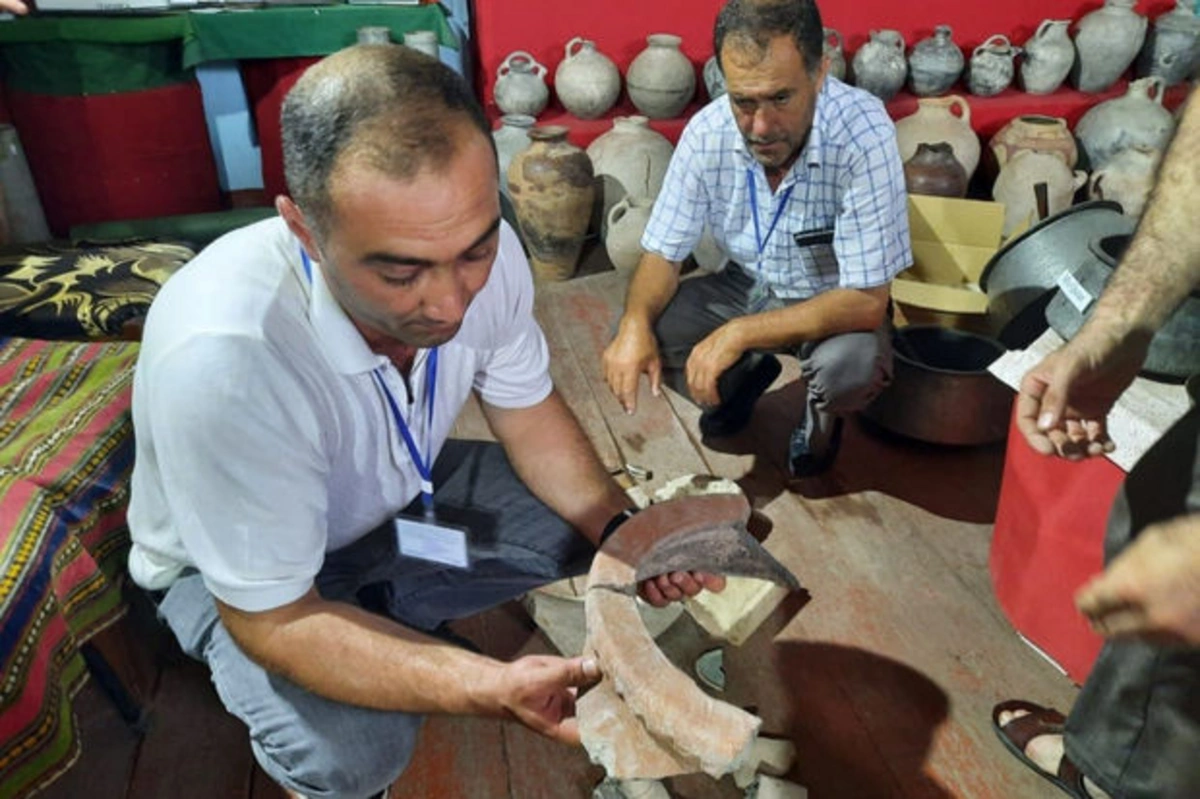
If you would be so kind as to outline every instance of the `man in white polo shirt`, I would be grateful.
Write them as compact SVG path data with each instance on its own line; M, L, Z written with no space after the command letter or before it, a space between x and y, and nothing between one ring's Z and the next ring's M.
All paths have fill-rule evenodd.
M911 264L904 177L892 123L878 98L826 76L821 18L814 0L729 0L716 19L714 44L729 92L693 116L683 132L642 240L643 256L629 288L625 311L604 360L607 383L630 414L635 411L639 377L645 373L655 394L664 376L706 409L699 424L705 438L735 434L748 422L755 402L781 371L775 351L799 357L808 397L790 441L788 464L794 477L809 477L829 468L838 450L842 415L864 407L890 379L892 363L888 307L891 278ZM681 263L697 245L707 225L732 261L719 273L679 281Z
M281 117L289 197L276 200L280 215L218 239L163 287L148 317L133 391L137 451L129 518L134 543L129 562L135 582L156 594L159 610L187 653L207 663L225 706L246 723L256 758L268 774L296 795L361 799L381 793L404 770L424 713L468 713L513 718L548 736L574 742L573 689L597 678L593 662L530 656L506 664L446 642L445 622L496 605L540 584L586 571L597 543L628 517L629 500L608 475L549 380L547 345L532 315L533 283L519 241L500 216L496 158L486 121L463 79L437 62L401 46L366 46L344 50L309 69L287 96ZM469 393L476 392L500 445L446 440ZM718 576L678 572L643 584L643 595L657 604L724 584Z

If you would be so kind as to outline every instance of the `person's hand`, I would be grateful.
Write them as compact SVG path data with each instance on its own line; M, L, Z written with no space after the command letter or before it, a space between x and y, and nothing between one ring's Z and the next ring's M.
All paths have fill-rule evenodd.
M694 401L702 406L715 406L721 403L718 388L718 378L741 357L744 349L736 342L731 323L718 328L693 347L686 365L686 375L689 391Z
M659 396L660 391L662 367L657 344L650 326L624 319L616 336L603 353L602 361L606 383L626 412L631 415L636 409L638 384L641 374L647 374L653 396Z
M512 717L531 729L555 740L574 745L581 743L575 711L575 701L578 689L592 685L600 679L600 671L594 659L580 657L569 659L551 656L526 656L505 665L501 673L499 690L503 709Z
M1082 587L1076 594L1076 604L1099 634L1113 638L1138 637L1160 643L1200 646L1200 512L1146 527L1105 570Z
M1056 455L1072 460L1111 452L1114 446L1108 435L1106 417L1118 398L1134 379L1145 357L1146 345L1137 343L1131 337L1115 337L1098 333L1078 336L1065 346L1048 356L1026 374L1021 382L1016 411L1018 428L1035 450L1045 455Z
M20 15L24 15L28 13L29 9L27 5L20 0L0 0L0 11L4 11Z
M656 607L664 607L672 602L696 595L705 589L715 593L723 590L726 584L725 576L692 570L691 572L674 572L653 577L641 582L639 586L639 595L647 602Z

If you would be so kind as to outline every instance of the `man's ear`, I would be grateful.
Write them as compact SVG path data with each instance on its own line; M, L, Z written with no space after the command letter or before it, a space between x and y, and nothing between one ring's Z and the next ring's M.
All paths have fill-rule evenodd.
M316 239L301 209L288 197L284 195L278 195L275 201L275 206L279 214L284 220L289 229L298 239L311 260L321 262L320 252L316 244Z

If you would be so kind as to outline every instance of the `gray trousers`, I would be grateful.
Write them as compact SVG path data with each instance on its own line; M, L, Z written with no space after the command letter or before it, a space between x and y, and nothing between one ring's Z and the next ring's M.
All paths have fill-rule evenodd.
M594 547L526 490L511 468L499 444L449 440L434 465L435 499L440 508L458 509L460 520L470 525L471 571L464 571L400 557L390 521L347 548L329 553L316 582L324 599L355 603L382 612L415 629L432 630L444 621L476 614L554 580L587 573ZM243 654L219 619L217 609L199 574L192 573L173 583L158 608L187 654L209 665L214 685L225 707L247 725L254 755L266 773L280 785L307 796L358 799L373 796L396 780L408 763L423 718L419 715L373 710L328 700L258 666Z
M1195 799L1200 796L1200 649L1171 649L1136 641L1106 643L1093 667L1067 720L1065 742L1067 754L1080 769L1111 795L1125 799ZM1148 525L1186 514L1200 512L1200 413L1194 406L1136 465L1123 484L1114 503L1106 533L1106 561L1111 561Z
M797 349L784 351L798 357L808 394L802 423L807 439L815 451L829 434L835 417L863 409L892 379L891 325L888 321L875 331L847 333L801 344ZM723 324L735 318L785 307L793 302L776 297L743 268L731 262L720 272L682 280L676 293L659 318L655 331L664 368L664 380L683 396L690 396L683 371L693 347ZM718 379L718 391L723 401L731 397L747 374L756 366L764 353L748 351Z

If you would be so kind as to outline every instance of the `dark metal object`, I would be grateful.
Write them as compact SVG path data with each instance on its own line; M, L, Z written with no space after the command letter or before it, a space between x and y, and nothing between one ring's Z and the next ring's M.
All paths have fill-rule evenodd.
M658 543L638 564L636 579L638 583L655 576L678 571L701 571L769 580L794 590L800 590L798 579L740 525L732 526L728 525L670 536Z

